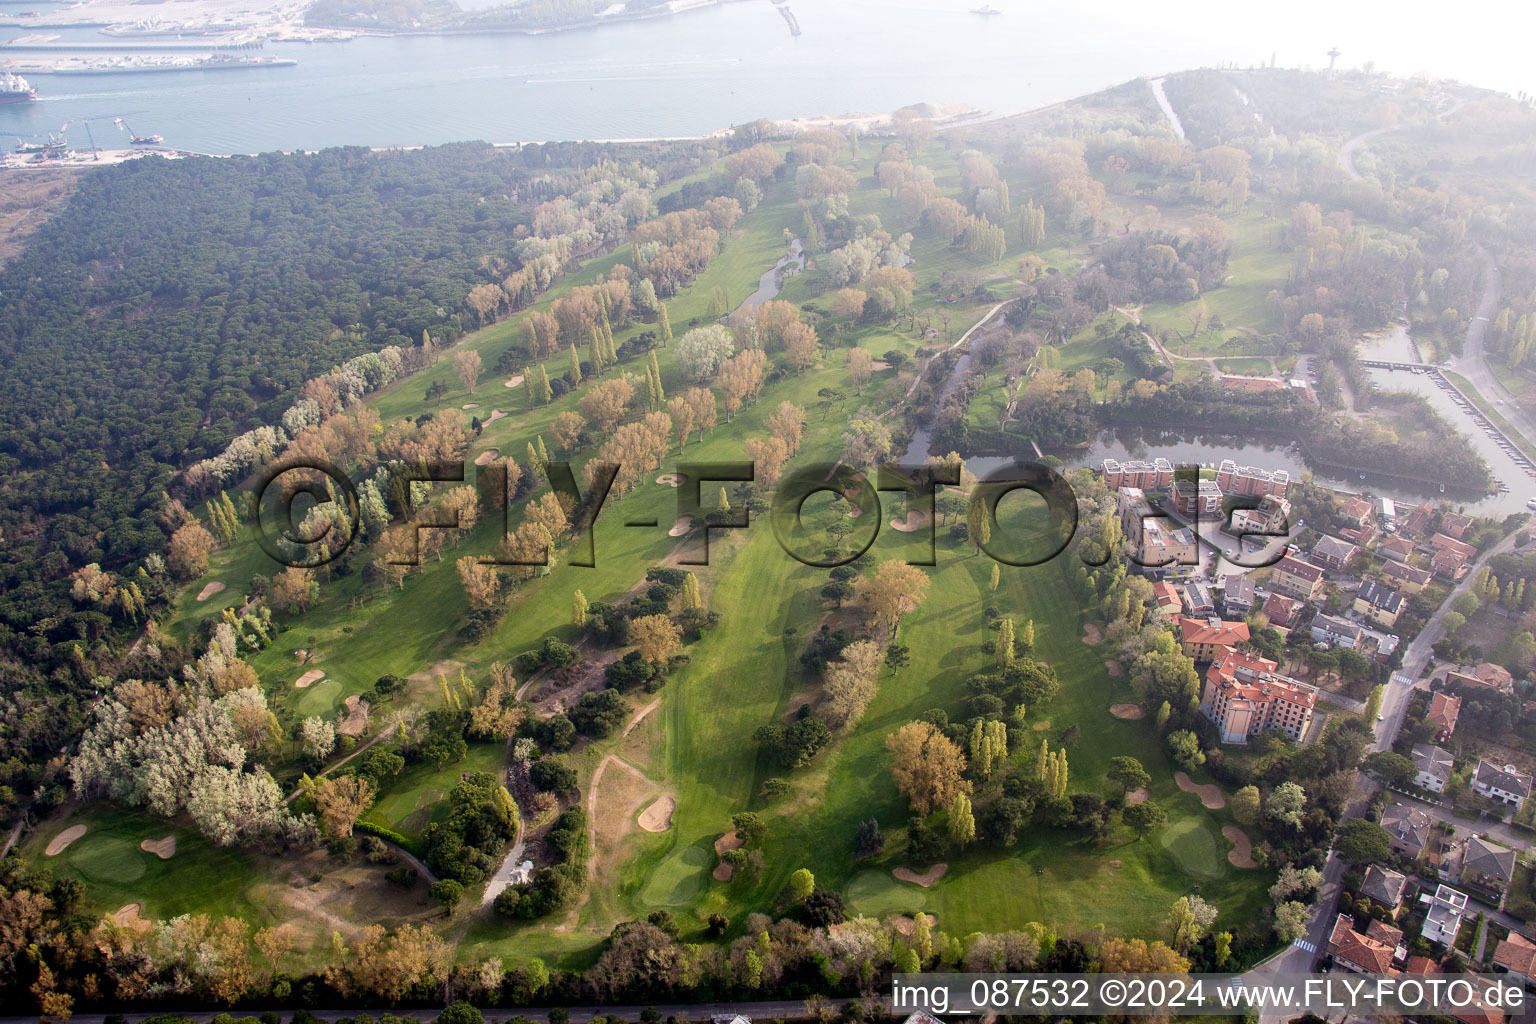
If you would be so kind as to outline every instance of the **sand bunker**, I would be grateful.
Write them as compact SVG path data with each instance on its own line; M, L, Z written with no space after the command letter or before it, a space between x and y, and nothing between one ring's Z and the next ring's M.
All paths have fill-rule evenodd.
M679 518L672 528L669 531L669 536L676 537L682 536L691 530L693 526L693 517L685 515Z
M675 799L669 795L654 802L639 815L638 820L639 826L646 831L655 833L665 831L670 828L672 815L675 809L676 803Z
M1138 805L1146 802L1149 795L1145 786L1131 791L1125 795L1125 803L1128 805Z
M1102 634L1098 626L1092 623L1086 623L1083 628L1083 632L1082 643L1092 646L1096 646L1102 642Z
M1123 676L1124 672L1123 666L1118 660L1112 659L1106 659L1104 663L1107 674L1111 677L1118 677Z
M890 524L892 528L900 532L912 533L927 525L929 518L927 514L920 510L910 510L904 519L893 519Z
M480 408L478 403L466 403L461 406L462 409L467 410L471 410Z
M1250 869L1259 866L1252 858L1252 846L1251 841L1244 831L1236 826L1229 825L1222 828L1222 835L1234 844L1234 848L1228 852L1228 859L1230 863L1239 868Z
M158 840L147 839L140 842L140 849L146 852L151 853L163 860L168 860L176 854L176 839L174 835L170 835Z
M656 478L656 483L673 487L679 487L688 480L686 474L674 473L663 473Z
M500 456L500 452L499 448L489 448L476 457L474 461L475 465L480 466L488 465Z
M863 510L861 507L855 504L851 504L847 516L850 518L856 518L862 516Z
M517 387L523 384L524 380L524 375L514 375L507 380L504 384L504 387L509 388Z
M509 414L501 410L493 409L482 423L488 424L493 423L500 419L508 416Z
M1142 718L1144 713L1143 709L1140 705L1132 703L1118 703L1111 706L1110 712L1114 717L1122 719L1133 720Z
M718 838L713 846L718 856L733 850L741 848L744 844L738 832L732 831ZM712 876L715 880L725 882L731 880L734 875L735 869L733 865L720 861L712 872Z
M200 602L204 601L226 589L226 584L219 581L211 581L204 586L198 594L196 600Z
M1185 772L1176 772L1173 779L1181 790L1198 795L1204 807L1208 809L1222 809L1225 805L1225 800L1219 787L1214 784L1196 785Z
M50 857L60 855L66 848L87 833L87 826L83 824L77 824L68 827L62 831L51 840L45 850L45 854Z
M149 930L152 926L151 922L142 917L142 905L138 902L133 902L123 906L112 914L113 921L120 927L136 932Z
M367 714L361 709L359 696L354 694L346 698L344 705L347 713L345 719L336 725L336 731L339 735L343 735L356 737L363 734L367 727Z
M892 875L899 880L913 883L925 888L931 887L936 881L946 873L948 868L947 863L940 863L932 866L922 875L904 867L893 868Z
M303 674L294 684L296 688L306 688L325 677L325 670L313 669Z

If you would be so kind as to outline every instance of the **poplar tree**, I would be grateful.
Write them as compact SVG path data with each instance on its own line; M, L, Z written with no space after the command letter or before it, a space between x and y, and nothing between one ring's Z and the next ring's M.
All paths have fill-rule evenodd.
M586 621L588 609L588 602L581 590L577 589L573 594L573 623L578 629L584 627Z
M669 346L673 337L666 304L664 302L659 303L658 320L663 347Z
M582 380L582 373L578 354L573 341L569 349L570 365L566 375L570 383L573 388L579 385Z

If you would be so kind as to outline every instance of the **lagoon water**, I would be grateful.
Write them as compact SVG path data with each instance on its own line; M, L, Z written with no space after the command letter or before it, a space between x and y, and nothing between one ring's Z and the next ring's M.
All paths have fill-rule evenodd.
M1425 6L1426 21L1413 16L1414 2L1394 6L1387 28L1363 8L1302 0L1277 19L1206 0L1170 5L1114 0L1085 6L992 0L998 17L970 13L981 0L789 0L804 34L795 38L768 0L741 0L679 15L538 36L486 35L367 37L343 44L269 44L263 52L300 61L291 68L84 76L37 75L38 103L0 107L0 136L44 136L68 120L94 116L98 144L112 138L111 116L125 116L140 134L160 133L172 147L210 153L426 144L475 139L500 142L697 135L751 119L887 111L912 102L957 102L1000 113L1024 110L1142 76L1195 66L1237 65L1325 66L1330 45L1343 50L1342 66L1365 62L1405 74L1424 69L1511 91L1536 88L1536 78L1522 50L1529 33L1512 31L1510 7L1477 0L1458 10L1457 24L1475 25L1478 6L1505 29L1489 34L1443 27L1445 11ZM51 30L66 40L104 40L94 29ZM69 141L85 149L84 132L72 126ZM22 35L22 28L0 29L0 40Z

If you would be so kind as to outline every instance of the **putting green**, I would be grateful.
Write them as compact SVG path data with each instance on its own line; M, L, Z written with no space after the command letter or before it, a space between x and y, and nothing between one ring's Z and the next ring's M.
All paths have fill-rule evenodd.
M928 891L917 887L898 883L887 869L869 868L855 875L846 888L846 898L849 908L861 915L880 918L893 914L906 913L924 909L927 905Z
M67 853L68 860L88 881L119 884L126 884L137 880L145 874L147 867L144 855L131 840L113 835L89 834L72 844Z
M1158 841L1174 858L1182 869L1193 876L1204 879L1221 877L1224 873L1215 836L1210 828L1198 820L1186 819L1170 824L1159 833Z
M713 850L702 840L670 855L656 867L640 893L641 901L651 906L673 907L691 904L704 889L715 862Z

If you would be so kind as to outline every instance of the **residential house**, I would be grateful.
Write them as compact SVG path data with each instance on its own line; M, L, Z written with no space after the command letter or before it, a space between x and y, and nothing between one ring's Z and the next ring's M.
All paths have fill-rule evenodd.
M1419 902L1426 905L1426 912L1421 934L1426 940L1439 943L1448 948L1452 946L1466 912L1468 899L1467 895L1440 883L1434 894L1422 893Z
M1459 513L1451 512L1446 512L1442 514L1439 528L1440 532L1459 541L1464 540L1466 534L1473 524L1472 517Z
M1253 609L1256 598L1256 585L1246 574L1234 574L1223 577L1223 605L1226 615L1233 618L1247 616Z
M1288 499L1271 495L1263 495L1256 507L1251 509L1238 508L1232 511L1230 524L1224 531L1234 536L1254 535L1271 536L1280 536L1288 534L1291 514L1291 505Z
M1352 916L1345 914L1338 914L1327 943L1327 951L1333 958L1336 965L1352 972L1370 974L1384 974L1389 972L1396 945L1367 933L1356 932Z
M1466 840L1462 853L1459 878L1460 884L1496 907L1500 907L1511 882L1516 858L1515 851L1491 843L1482 837L1474 835Z
M1411 595L1422 591L1432 578L1431 572L1399 561L1387 560L1380 570L1384 582L1398 591Z
M1324 572L1321 568L1309 562L1288 554L1280 559L1273 567L1270 582L1271 589L1286 595L1309 601L1315 596L1323 580Z
M1224 621L1216 618L1198 619L1186 616L1180 618L1181 645L1185 654L1198 661L1214 661L1225 651L1250 640L1248 623L1241 621Z
M1324 535L1313 546L1310 560L1315 564L1338 571L1344 570L1354 558L1359 550L1356 545L1332 536Z
M1412 748L1411 757L1417 770L1414 782L1417 787L1437 794L1443 793L1452 773L1455 758L1447 751L1433 744L1417 744Z
M1418 861L1427 850L1433 819L1426 811L1410 804L1393 802L1384 809L1380 825L1389 835L1392 849L1411 860Z
M1128 460L1123 462L1106 458L1102 464L1103 482L1108 489L1117 490L1124 487L1165 490L1172 485L1174 478L1174 467L1167 458L1158 458L1152 461L1140 460Z
M1314 643L1323 644L1330 647L1341 647L1353 649L1359 644L1361 633L1360 627L1346 620L1331 615L1319 614L1314 617L1310 628Z
M1430 572L1435 576L1452 581L1458 581L1465 577L1470 569L1468 559L1458 551L1451 549L1437 551L1432 557L1430 565Z
M1462 702L1460 697L1437 691L1432 694L1428 711L1425 719L1436 727L1436 742L1444 742L1454 734L1458 721Z
M1455 684L1462 687L1493 689L1505 694L1513 694L1514 682L1512 674L1501 666L1488 662L1481 662L1469 673L1450 671L1445 675L1445 684Z
M1187 519L1213 519L1219 517L1222 509L1223 492L1213 479L1176 479L1173 485L1173 500L1175 509Z
M1171 615L1178 614L1182 606L1181 589L1174 584L1166 581L1157 581L1152 584L1154 600L1158 609Z
M1376 516L1375 506L1372 502L1362 497L1354 496L1344 502L1339 511L1340 518L1350 526L1356 529L1360 529L1374 524Z
M1406 876L1400 872L1373 864L1368 866L1359 892L1385 907L1395 914L1401 904L1407 882Z
M1396 534L1386 536L1377 546L1376 551L1387 559L1405 562L1411 557L1415 549L1414 544L1406 538Z
M1271 625L1283 630L1288 630L1294 622L1299 605L1297 601L1284 595L1273 593L1268 594L1261 608L1261 613Z
M1517 810L1530 795L1533 776L1519 771L1513 764L1502 766L1480 759L1471 781L1471 788L1483 796L1511 805Z
M1233 459L1222 460L1218 468L1216 483L1224 493L1244 495L1258 495L1271 494L1281 498L1285 495L1289 482L1289 473L1285 470L1268 471L1248 466L1238 466Z
M1122 487L1117 494L1117 505L1129 554L1138 565L1151 569L1198 564L1197 541L1192 531L1179 525L1153 506L1146 498L1143 489L1136 487Z
M1508 974L1518 983L1525 985L1536 983L1536 944L1517 932L1512 931L1507 938L1499 942L1493 956L1493 964L1497 971Z
M1200 707L1201 713L1216 724L1225 743L1246 743L1249 737L1268 731L1278 731L1297 742L1305 736L1311 721L1317 693L1316 688L1277 673L1275 661L1229 647L1207 669Z
M1476 554L1476 548L1467 543L1437 532L1431 538L1430 542L1436 551L1431 561L1431 571L1435 576L1458 581L1466 575Z
M1182 604L1185 614L1198 618L1209 618L1215 614L1215 602L1208 585L1198 582L1191 582L1183 585L1181 589Z
M1358 590L1353 603L1354 610L1384 628L1394 627L1406 603L1402 595L1373 580L1366 580Z
M1427 533L1432 516L1432 511L1423 504L1414 508L1405 519L1399 529L1399 533L1412 539L1420 538Z

